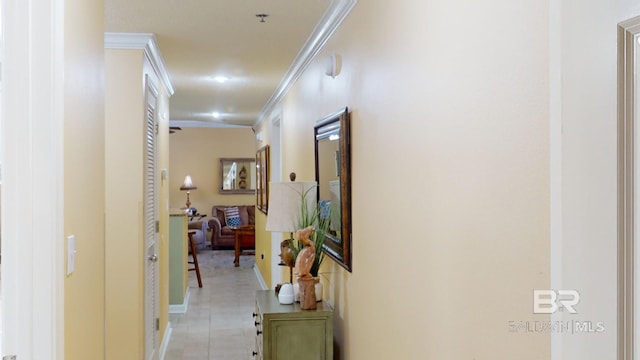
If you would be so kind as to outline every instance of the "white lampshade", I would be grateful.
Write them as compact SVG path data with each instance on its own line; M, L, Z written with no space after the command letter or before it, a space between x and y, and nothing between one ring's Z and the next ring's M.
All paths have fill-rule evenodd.
M185 178L183 185L180 188L180 190L193 190L197 189L197 186L194 185L192 180L191 177L192 176L187 175Z
M314 180L307 182L269 182L269 208L266 226L266 231L285 232L294 232L298 230L300 216L303 197L306 194L307 209L315 209L317 194L315 189L317 184Z

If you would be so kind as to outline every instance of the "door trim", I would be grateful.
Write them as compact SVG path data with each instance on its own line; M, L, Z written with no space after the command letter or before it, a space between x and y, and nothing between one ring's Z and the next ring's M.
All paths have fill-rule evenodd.
M618 197L617 201L618 221L618 317L617 346L618 360L633 360L634 354L634 275L634 263L636 259L634 255L635 239L634 227L635 185L635 142L634 138L635 126L634 99L636 90L634 73L635 63L636 39L640 31L640 16L618 24L618 172Z

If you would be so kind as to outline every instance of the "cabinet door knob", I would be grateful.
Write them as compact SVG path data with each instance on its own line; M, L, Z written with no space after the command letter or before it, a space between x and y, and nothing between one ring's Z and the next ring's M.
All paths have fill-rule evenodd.
M258 353L254 351L253 350L253 355L254 357L258 355Z
M257 327L260 323L256 321L255 323L254 321L255 326Z
M253 315L254 319L257 315L255 312L251 314Z
M257 335L263 334L262 333L262 331L258 330L257 331Z

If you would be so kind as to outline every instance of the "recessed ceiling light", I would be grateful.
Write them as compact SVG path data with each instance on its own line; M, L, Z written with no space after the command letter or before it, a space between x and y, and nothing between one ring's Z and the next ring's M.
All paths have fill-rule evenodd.
M224 83L229 80L229 78L225 76L216 76L215 75L214 80L219 83Z
M214 112L213 111L212 116L217 119L220 117L220 113L218 112Z

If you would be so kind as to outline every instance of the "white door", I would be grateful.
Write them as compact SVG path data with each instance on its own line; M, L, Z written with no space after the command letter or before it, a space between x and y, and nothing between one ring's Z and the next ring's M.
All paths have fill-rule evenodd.
M2 155L2 226L1 231L2 263L1 300L0 313L2 318L0 342L2 347L0 357L17 354L17 359L62 359L64 355L64 307L63 212L63 126L63 81L64 65L62 53L64 14L61 0L1 1L2 35L1 99ZM61 60L52 63L51 59Z
M145 79L146 99L145 122L146 129L145 134L145 170L144 174L145 180L144 218L145 266L145 360L156 360L159 356L159 288L158 283L159 279L157 238L158 230L158 215L156 179L157 170L156 153L157 126L156 115L158 92L147 75Z

